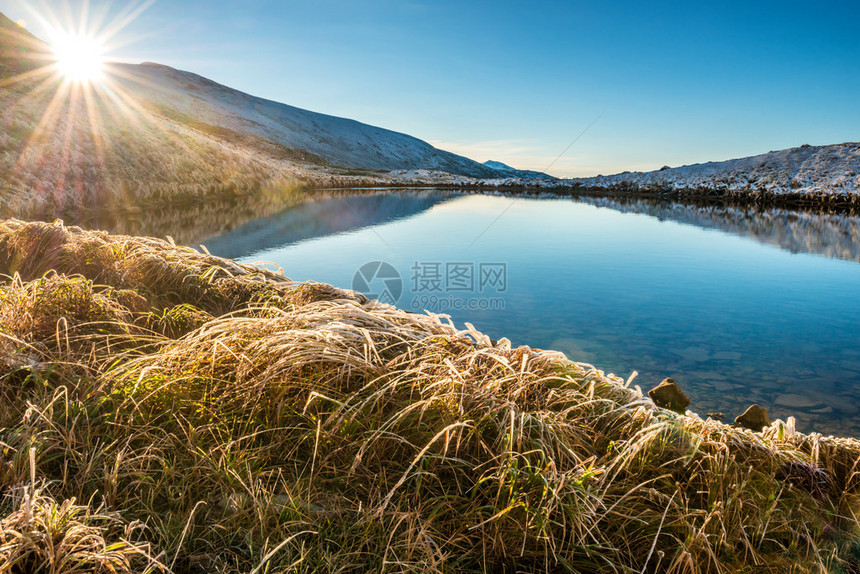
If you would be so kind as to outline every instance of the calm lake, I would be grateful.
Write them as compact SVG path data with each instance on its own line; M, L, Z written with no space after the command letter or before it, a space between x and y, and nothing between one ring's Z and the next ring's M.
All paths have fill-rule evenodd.
M202 241L212 253L250 263L265 261L280 265L291 279L318 281L360 290L409 310L449 313L458 325L468 322L493 338L509 337L513 344L564 351L573 360L586 362L625 378L638 371L635 383L647 390L667 376L674 377L690 395L695 412L724 411L728 422L754 401L768 407L773 417L795 416L799 430L860 436L860 404L854 399L860 391L860 220L851 216L686 206L674 203L593 199L527 199L419 191L407 193L338 197L303 204Z

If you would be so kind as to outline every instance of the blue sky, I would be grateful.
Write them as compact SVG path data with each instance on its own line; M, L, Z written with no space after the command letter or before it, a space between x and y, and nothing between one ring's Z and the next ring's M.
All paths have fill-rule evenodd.
M816 145L860 140L860 36L856 28L860 15L859 2L568 2L328 0L290 1L157 0L110 40L113 57L128 61L155 61L194 72L255 95L400 131L481 161L496 159L521 168L544 170L593 121L592 125L548 171L557 176L591 175L739 157L808 143ZM44 38L39 16L78 14L83 0L0 0L0 11ZM91 20L104 11L106 23L140 2L91 0Z

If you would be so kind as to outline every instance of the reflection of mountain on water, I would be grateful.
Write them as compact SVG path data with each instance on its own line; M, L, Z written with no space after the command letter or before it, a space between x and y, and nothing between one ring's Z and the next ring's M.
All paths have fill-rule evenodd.
M178 244L193 245L203 242L213 254L234 258L244 257L261 250L411 217L457 196L446 192L429 190L395 193L377 190L314 190L270 197L263 194L247 197L242 201L232 200L200 202L176 208L140 209L124 214L96 213L84 218L65 217L66 223L131 235L172 236ZM699 205L649 198L578 196L579 201L625 213L635 213L721 231L748 238L792 252L801 252L860 262L860 214L845 212L831 213L749 206Z
M642 214L708 229L714 229L745 237L795 253L807 253L860 262L860 215L845 213L829 213L773 208L718 206L700 206L674 202L645 199L616 199L605 197L579 197L581 201L627 213Z
M203 242L212 254L233 259L246 257L256 252L279 247L310 239L346 232L410 217L425 211L438 204L452 199L452 195L435 192L421 192L423 193L363 195L328 198L303 203L285 210L280 213L244 224L228 232L211 237Z

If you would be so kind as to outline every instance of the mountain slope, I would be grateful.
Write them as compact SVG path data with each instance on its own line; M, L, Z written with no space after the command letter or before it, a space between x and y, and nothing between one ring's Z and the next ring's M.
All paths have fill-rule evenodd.
M104 83L87 87L63 81L52 65L49 46L0 14L0 215L26 217L68 217L73 210L134 206L144 207L159 203L222 199L264 193L269 202L283 190L299 184L315 186L364 186L392 183L386 170L421 169L446 172L479 178L496 176L498 172L466 158L437 149L417 138L342 118L333 117L250 96L194 74L155 64L109 66Z
M557 179L545 173L531 170L521 170L498 161L491 160L483 163L483 165L509 176L528 178L536 178Z
M82 209L114 207L145 206L166 202L210 200L293 186L300 183L326 182L321 173L312 180L296 165L241 146L235 145L149 111L130 95L114 99L101 92L84 98L79 89L63 85L58 79L35 77L0 88L0 213L25 217L70 217Z
M723 198L735 201L761 201L797 205L828 205L835 207L860 204L860 143L844 143L819 147L806 146L771 152L751 157L662 169L649 172L625 172L608 176L562 179L527 176L499 162L488 162L484 164L498 169L498 177L480 179L416 170L401 172L392 172L386 175L404 185L455 185L467 187L555 190L555 193L608 192L626 195L669 194L694 198Z
M827 146L806 146L771 152L752 157L663 169L649 172L630 172L613 175L565 180L566 185L572 184L591 188L654 191L710 191L725 192L731 195L756 195L813 196L823 195L846 196L860 193L860 143L845 143Z
M313 112L252 96L219 84L195 74L152 63L116 67L116 81L130 92L153 105L156 111L183 121L190 121L202 126L214 126L274 143L289 149L304 151L331 166L364 170L429 169L476 177L493 177L497 172L470 159L437 149L423 141L408 135L346 119Z

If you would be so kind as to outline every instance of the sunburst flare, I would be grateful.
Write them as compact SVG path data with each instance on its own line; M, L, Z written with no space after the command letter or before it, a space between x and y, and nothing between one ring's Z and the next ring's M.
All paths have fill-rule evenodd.
M56 60L57 68L64 78L71 81L85 83L102 79L105 60L105 48L103 42L98 38L92 35L68 33L59 30L51 40L51 44Z

